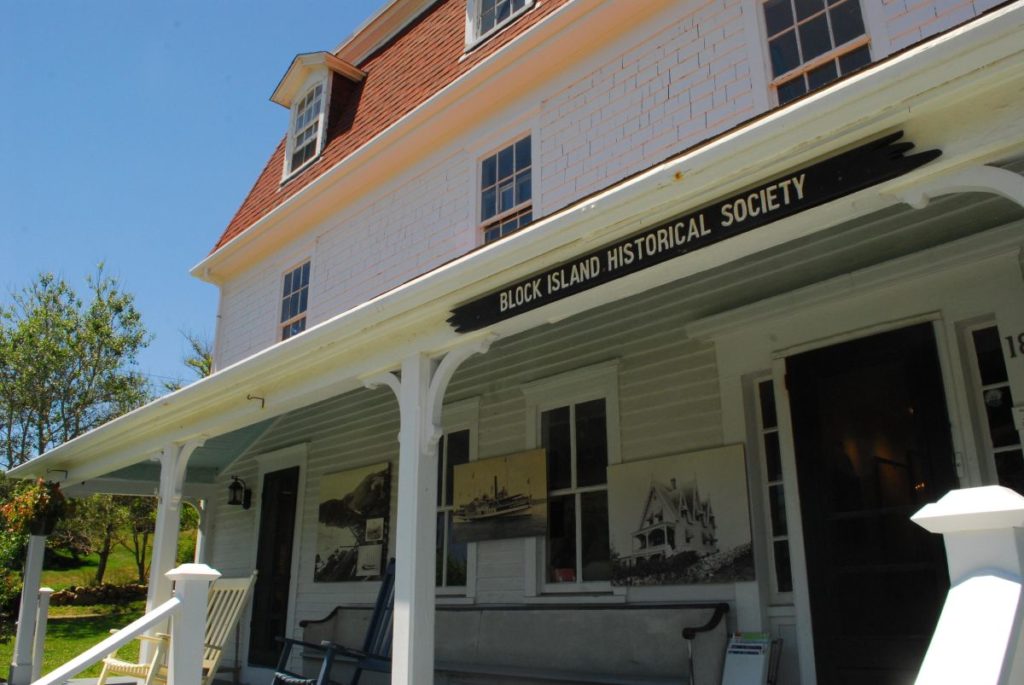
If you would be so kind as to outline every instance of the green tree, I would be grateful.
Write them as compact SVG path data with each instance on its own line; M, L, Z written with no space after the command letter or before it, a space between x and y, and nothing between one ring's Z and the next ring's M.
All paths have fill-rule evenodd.
M213 371L213 350L211 341L206 337L190 331L181 331L187 345L187 349L182 358L182 363L199 379L209 376ZM181 381L167 381L162 384L166 392L172 392L184 387L185 383Z
M119 539L119 531L127 527L129 520L128 508L117 501L112 495L99 494L75 500L74 523L77 530L88 538L90 547L98 556L98 563L93 581L93 585L101 585L104 581L109 557Z
M10 305L0 306L0 455L9 469L145 403L151 393L145 378L133 368L138 354L150 341L131 294L123 291L118 281L104 273L102 264L88 282L88 300L81 299L64 279L45 272L26 288L12 294Z
M126 510L128 518L127 524L119 529L118 543L131 553L135 562L139 584L146 584L148 580L148 555L151 539L155 529L157 505L157 499L153 497L135 496L115 496L114 500Z

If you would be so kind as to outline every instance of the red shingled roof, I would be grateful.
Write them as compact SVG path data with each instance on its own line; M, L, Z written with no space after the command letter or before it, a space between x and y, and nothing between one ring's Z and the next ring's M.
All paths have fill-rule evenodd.
M219 249L339 162L357 150L416 107L569 0L547 0L527 12L460 60L465 53L465 0L442 0L428 9L388 43L358 65L367 75L363 83L357 84L336 76L332 86L332 109L327 131L327 141L320 158L281 186L285 138L280 142L248 195L211 252Z

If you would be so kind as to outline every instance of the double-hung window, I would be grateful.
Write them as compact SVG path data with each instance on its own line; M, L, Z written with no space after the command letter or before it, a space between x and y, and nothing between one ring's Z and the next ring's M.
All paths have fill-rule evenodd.
M308 295L310 271L310 261L306 262L290 270L284 275L279 327L281 340L285 340L305 330L306 326L306 314L308 303Z
M306 93L293 107L292 123L289 139L289 154L288 173L293 173L315 158L320 152L323 134L325 91L324 83L320 82L310 88Z
M609 539L607 472L608 465L619 461L618 453L617 364L612 362L579 370L527 385L524 389L529 407L528 414L536 443L546 450L548 489L548 534L539 549L537 576L544 591L559 592L575 589L608 589L611 578L611 557Z
M481 163L480 218L484 242L490 242L516 231L532 222L532 160L531 137L529 135L485 158Z
M1020 340L1013 336L1002 336L995 325L987 325L975 329L970 332L975 355L975 369L974 380L982 415L984 445L992 461L999 484L1024 494L1024 452L1013 416L1014 400L1012 396L1003 349L1007 349L1011 358L1024 354Z
M779 104L783 104L871 63L869 40L858 0L765 0L763 8L773 80L772 84L777 92Z
M471 47L502 28L528 9L534 4L534 0L467 0L467 48Z
M453 536L454 482L455 467L468 463L476 458L476 434L479 410L478 399L469 399L445 406L443 413L444 432L438 443L436 557L435 585L438 595L473 595L475 544L455 541Z

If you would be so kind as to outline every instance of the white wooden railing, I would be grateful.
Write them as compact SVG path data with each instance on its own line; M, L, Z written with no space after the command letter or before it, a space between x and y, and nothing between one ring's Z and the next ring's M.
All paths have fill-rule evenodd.
M916 685L1004 685L1024 682L1024 497L1004 487L989 486L952 491L935 503L926 506L911 518L927 530L944 535L951 585L938 624L916 681Z
M221 574L204 564L185 564L165 574L175 585L173 597L107 638L43 677L34 681L32 685L60 685L145 632L169 620L171 636L168 659L168 685L200 685L202 678L202 661L204 632L209 585Z

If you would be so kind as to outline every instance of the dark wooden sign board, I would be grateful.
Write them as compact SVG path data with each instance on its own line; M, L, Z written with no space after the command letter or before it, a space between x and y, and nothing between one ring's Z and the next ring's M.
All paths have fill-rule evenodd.
M656 225L456 307L447 321L460 333L474 331L611 281L670 260L904 174L941 156L941 150L929 150L907 155L914 146L909 142L898 142L903 135L900 131L752 187L745 191Z

